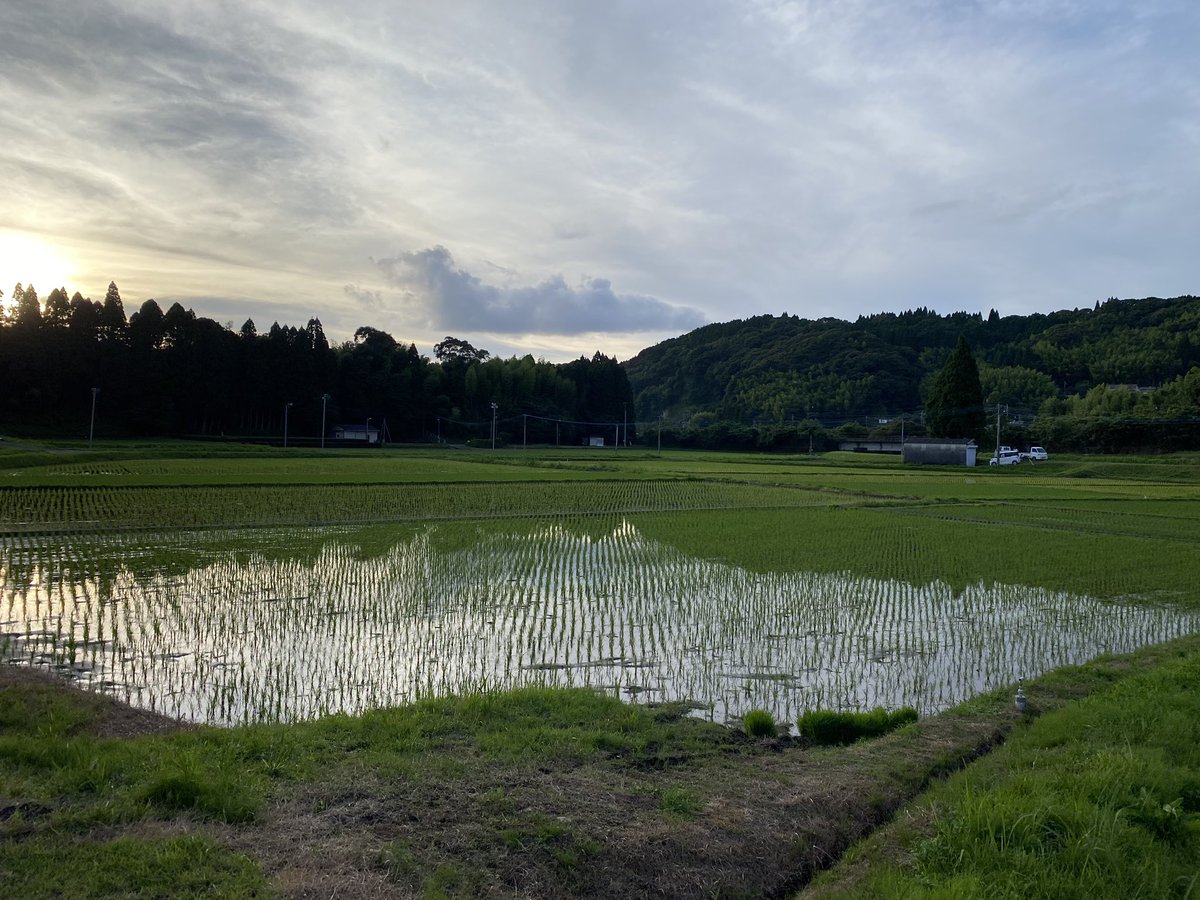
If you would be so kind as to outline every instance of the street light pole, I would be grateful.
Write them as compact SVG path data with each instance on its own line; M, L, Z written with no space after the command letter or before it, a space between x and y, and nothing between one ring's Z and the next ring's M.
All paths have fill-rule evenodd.
M283 447L287 448L288 432L288 417L290 408L294 405L288 401L284 406L284 416L283 439Z
M324 449L325 445L326 427L326 410L327 402L330 398L329 393L322 393L322 410L321 433L321 449Z
M498 404L495 401L491 402L491 407L493 412L492 429L492 449L495 450L496 440L496 428Z
M94 427L96 404L97 396L99 392L99 388L93 386L91 389L92 398L90 424L89 429L89 450L93 448Z

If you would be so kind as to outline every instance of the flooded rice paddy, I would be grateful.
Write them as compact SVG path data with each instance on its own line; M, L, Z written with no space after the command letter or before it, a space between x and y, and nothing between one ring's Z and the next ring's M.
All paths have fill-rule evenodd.
M171 715L217 724L304 719L332 712L355 712L440 695L536 684L595 687L633 701L687 700L702 715L723 722L760 706L789 721L808 708L916 707L924 713L943 709L982 691L1108 652L1122 652L1200 630L1200 613L1131 598L1118 603L999 582L956 588L937 581L920 585L834 573L758 573L687 555L643 536L632 522L616 518L580 525L476 526L444 525L398 530L365 546L352 529L290 529L238 532L183 532L152 538L139 534L0 538L0 661L59 670L89 687Z

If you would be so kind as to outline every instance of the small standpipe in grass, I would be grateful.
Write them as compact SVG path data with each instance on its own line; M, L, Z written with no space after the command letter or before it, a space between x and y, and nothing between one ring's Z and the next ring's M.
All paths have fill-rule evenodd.
M1025 712L1027 704L1027 699L1023 689L1023 677L1018 678L1018 688L1015 697L1015 706L1018 712L1023 713Z

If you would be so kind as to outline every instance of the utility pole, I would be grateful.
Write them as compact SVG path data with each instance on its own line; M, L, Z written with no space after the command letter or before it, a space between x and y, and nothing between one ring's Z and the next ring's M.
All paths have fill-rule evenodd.
M522 414L523 434L523 449L527 449L527 414Z
M662 425L663 419L665 419L665 410L660 415L658 423L657 445L658 454L661 455L661 447Z
M283 440L283 447L286 448L288 440L288 417L290 408L294 405L288 401L284 406Z
M330 398L329 393L322 393L322 411L321 434L321 449L324 449L325 445L326 427L326 412L327 402Z
M94 427L96 404L97 396L99 392L99 387L94 387L90 388L92 396L91 413L89 431L89 450L93 448Z
M624 446L628 447L628 426L627 407L627 403L623 403L624 438Z
M1001 422L1001 406L997 402L996 438L996 444L995 455L998 461L1000 456Z
M560 423L557 419L555 423L556 431L556 449L560 444Z
M492 450L495 451L496 441L496 429L498 405L495 401L491 402L491 407L493 412L492 427Z

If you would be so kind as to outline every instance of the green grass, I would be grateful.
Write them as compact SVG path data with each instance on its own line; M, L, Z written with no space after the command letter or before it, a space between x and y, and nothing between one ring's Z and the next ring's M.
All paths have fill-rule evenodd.
M760 709L751 709L743 717L743 728L746 734L752 737L775 737L779 731L773 715L768 710Z
M1043 716L1016 734L1001 748L936 789L908 815L927 826L883 835L859 853L873 856L866 877L851 877L853 860L823 879L812 892L817 896L1047 898L1195 897L1200 888L1200 691L1200 654L1193 652L1155 670L1130 677L1079 702ZM907 865L885 859L908 858Z
M1138 535L1135 528L1113 529L1110 519L1097 528L1080 517L1067 527L1043 528L1023 521L1007 507L969 509L956 505L950 508L935 506L904 508L872 507L808 508L717 512L697 511L687 516L640 515L632 518L645 535L693 556L718 560L759 572L795 571L838 572L923 584L937 579L958 587L983 582L1035 586L1107 598L1157 597L1189 605L1200 605L1200 596L1191 589L1200 575L1200 538L1193 538L1196 523L1184 516L1155 518L1155 533Z
M880 707L863 713L821 709L806 711L796 723L800 735L819 745L834 745L849 744L861 739L878 737L918 720L917 710L909 707L890 712Z
M7 897L46 897L92 898L97 897L153 898L166 897L269 897L275 894L257 866L244 855L230 851L207 837L185 836L144 839L124 837L103 841L80 840L60 835L47 835L17 843L0 840L0 882Z

